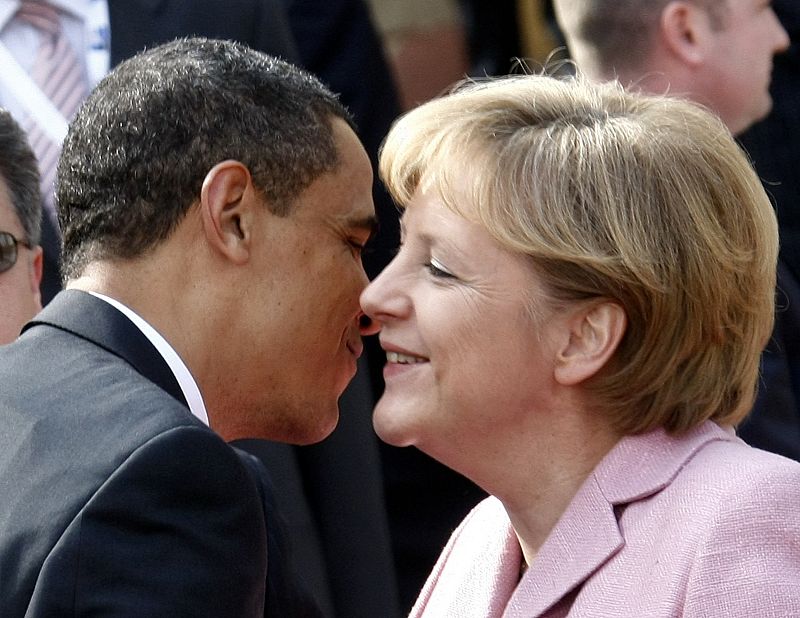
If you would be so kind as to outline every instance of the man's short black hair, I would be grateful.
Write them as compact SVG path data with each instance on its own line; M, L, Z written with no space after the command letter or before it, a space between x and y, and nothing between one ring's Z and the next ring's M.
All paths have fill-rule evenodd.
M284 61L230 41L186 38L150 49L122 63L97 85L73 121L61 155L56 193L63 238L63 270L66 280L78 276L90 261L98 259L125 259L137 257L168 237L200 194L203 178L214 165L226 159L235 159L246 165L272 211L283 216L290 212L293 199L320 175L335 168L339 161L330 123L335 116L350 122L349 114L330 91L312 75Z

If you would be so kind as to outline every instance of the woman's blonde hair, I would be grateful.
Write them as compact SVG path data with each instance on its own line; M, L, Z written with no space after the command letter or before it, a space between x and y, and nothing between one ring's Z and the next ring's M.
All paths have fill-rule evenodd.
M380 162L381 175L398 204L405 205L419 186L436 190L449 208L479 223L508 250L528 254L555 303L607 298L623 306L629 323L626 332L609 365L584 385L620 432L637 433L661 426L673 432L684 431L708 419L734 425L743 419L754 401L760 353L772 330L777 252L777 226L771 204L747 159L720 121L696 104L674 99L627 93L617 83L593 84L582 78L557 79L543 76L517 76L464 84L453 93L420 106L397 121L386 140Z

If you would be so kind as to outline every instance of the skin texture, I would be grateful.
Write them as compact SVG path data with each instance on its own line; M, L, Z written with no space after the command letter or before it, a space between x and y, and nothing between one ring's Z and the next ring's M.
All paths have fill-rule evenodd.
M0 344L10 343L17 337L23 325L41 309L41 302L39 288L42 272L42 251L39 246L32 250L19 244L17 262L12 268L0 274L0 298L2 298L2 309L0 313ZM21 224L13 209L5 182L0 177L0 230L12 233L18 239L25 239L25 235Z

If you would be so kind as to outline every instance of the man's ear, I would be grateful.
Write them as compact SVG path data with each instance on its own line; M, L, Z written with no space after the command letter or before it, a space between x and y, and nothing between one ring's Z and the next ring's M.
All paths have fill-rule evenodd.
M203 228L209 245L227 259L239 264L245 263L249 259L254 221L254 208L262 207L256 194L248 168L239 161L227 160L215 165L206 175L202 185L200 197L200 206Z
M666 5L662 11L658 25L660 37L665 48L675 57L691 67L695 67L702 63L705 57L705 47L710 31L710 18L706 11L703 7L686 0L673 0Z
M618 303L607 301L598 301L579 307L568 319L569 337L565 344L556 356L555 378L558 383L567 386L574 386L593 376L604 367L616 350L626 330L627 320L624 310Z
M34 298L34 303L38 310L42 309L41 298L40 285L43 273L43 250L41 246L37 246L32 249L33 253L33 257L30 261L29 274L31 288Z

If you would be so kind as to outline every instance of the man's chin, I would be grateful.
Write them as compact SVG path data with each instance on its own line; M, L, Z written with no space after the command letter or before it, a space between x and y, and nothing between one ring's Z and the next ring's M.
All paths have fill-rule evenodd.
M268 415L269 423L260 427L264 432L252 431L246 435L236 436L240 438L258 438L271 441L295 445L308 445L322 441L332 433L338 424L339 416L339 409L335 400L330 400L322 403L307 401L283 407L280 415L276 414Z
M763 120L769 115L772 110L773 105L771 96L767 95L766 103L758 111L753 113L749 118L743 118L739 127L733 127L731 132L735 135L740 135L748 130L754 125Z
M323 407L318 408L316 412L313 411L309 414L314 414L314 418L308 420L310 421L304 431L299 431L297 438L292 442L299 445L308 445L320 442L326 438L336 429L339 419L339 408L335 401L333 405L327 404Z

